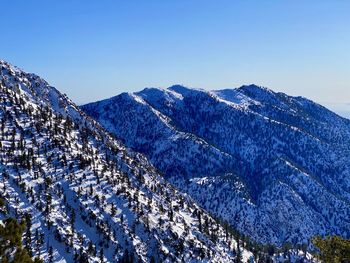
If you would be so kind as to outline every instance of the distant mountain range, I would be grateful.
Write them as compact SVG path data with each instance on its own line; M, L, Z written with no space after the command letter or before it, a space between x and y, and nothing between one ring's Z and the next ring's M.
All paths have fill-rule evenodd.
M336 111L338 115L339 113L339 115L344 117L345 118L350 119L350 111L337 110L338 111Z
M326 103L326 107L327 106L332 110L341 116L345 118L350 119L350 103Z
M338 235L350 238L350 120L341 117L322 106L302 97L293 97L254 85L243 86L239 88L211 91L187 88L178 84L167 89L149 88L133 93L123 93L112 98L82 106L81 109L97 121L107 130L126 145L148 157L150 161L164 176L168 181L195 199L203 208L259 242L281 245L287 242L294 244L309 244L310 238L316 235Z

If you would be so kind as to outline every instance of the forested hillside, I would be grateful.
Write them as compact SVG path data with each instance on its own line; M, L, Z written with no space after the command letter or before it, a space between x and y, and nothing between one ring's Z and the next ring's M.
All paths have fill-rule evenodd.
M200 207L196 205L188 195L184 195L164 180L143 156L126 148L118 141L109 136L99 125L84 114L67 98L36 75L26 73L1 60L0 65L0 187L4 208L2 215L3 223L7 226L11 216L21 223L18 231L25 230L22 242L31 257L39 257L46 262L193 262L203 261L212 262L229 262L239 258L247 261L253 254L243 248L244 242L234 238L233 233L226 230ZM15 244L19 250L20 245L19 234L16 229Z
M192 89L177 85L166 89L148 88L136 93L124 93L110 99L82 106L82 109L128 146L146 155L155 167L159 169L169 181L191 196L204 208L217 217L225 220L245 234L262 243L272 243L281 246L287 242L296 246L309 246L314 235L338 235L346 238L350 238L350 121L305 98L290 96L253 85L232 89L213 91Z

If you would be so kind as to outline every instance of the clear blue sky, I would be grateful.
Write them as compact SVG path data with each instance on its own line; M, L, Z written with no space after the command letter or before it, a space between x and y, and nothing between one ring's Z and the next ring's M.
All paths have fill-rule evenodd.
M136 1L80 1L76 0L56 1L21 1L2 1L1 6L1 20L0 57L26 70L40 75L79 104L112 96L125 91L135 91L149 86L162 87L178 84L209 89L232 87L253 83L291 94L305 96L324 104L343 105L350 102L350 0L268 1L233 1L150 0Z

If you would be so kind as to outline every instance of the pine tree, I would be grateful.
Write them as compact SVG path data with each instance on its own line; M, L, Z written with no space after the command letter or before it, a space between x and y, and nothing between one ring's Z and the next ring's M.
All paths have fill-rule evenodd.
M49 262L53 262L53 248L51 245L49 248L48 254Z
M99 254L100 262L103 263L104 261L104 251L102 247L100 250L100 256Z
M235 263L241 263L243 258L242 259L242 255L240 245L239 239L237 239L236 242L237 246L236 249L236 258Z
M13 263L31 263L33 262L29 255L27 249L22 249L22 235L26 228L26 223L27 222L23 221L19 223L13 218L8 218L3 221L4 226L0 224L0 258L2 258L2 262L6 262L9 256L9 252L15 250L16 251L13 256ZM40 262L38 259L34 262Z
M323 240L320 236L316 236L312 241L313 244L318 248L319 252L318 256L321 261L325 263L337 263L350 262L350 240L346 240L340 237L336 236L331 236L325 237Z

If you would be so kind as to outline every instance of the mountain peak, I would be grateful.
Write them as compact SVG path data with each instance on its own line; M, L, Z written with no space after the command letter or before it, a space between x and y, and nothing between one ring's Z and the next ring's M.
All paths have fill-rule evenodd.
M2 62L0 89L0 113L2 129L0 133L0 177L1 197L6 203L7 216L15 217L19 220L26 218L28 230L24 235L27 248L36 256L40 256L46 262L120 262L131 262L130 256L140 262L179 262L183 260L190 262L233 262L237 256L232 249L237 247L236 241L225 233L225 229L190 198L168 183L156 170L144 156L126 147L103 129L65 96L42 80L20 70L14 70L7 62ZM141 126L133 125L123 128L127 131L143 132ZM246 261L254 255L242 247L242 254ZM138 107L140 103L129 103L127 108L136 107L144 109L148 107ZM128 94L135 100L141 100L136 94ZM0 224L4 217L0 208ZM124 119L115 120L125 124Z
M272 92L272 90L266 87L257 85L255 84L249 84L247 85L243 85L238 88L238 89L242 89L245 90L243 89L258 90L262 90L268 92Z
M248 95L251 97L270 96L274 95L276 93L270 89L266 87L260 86L253 84L249 84L251 85L242 85L241 87L237 88L238 91Z
M192 197L204 207L216 216L228 220L230 224L262 243L270 242L280 245L284 242L301 243L315 235L327 233L344 233L344 237L350 236L347 220L350 216L349 195L340 185L350 185L349 179L341 179L349 176L350 170L342 168L350 166L347 146L350 141L350 129L347 122L325 109L321 109L315 104L253 84L234 89L211 91L187 88L181 85L177 85L164 89L149 89L136 93L146 101L147 107L122 103L112 105L107 111L98 103L83 109L87 112L99 112L97 120L117 136L123 139L127 145L144 153L159 170L166 175L167 179ZM342 207L336 214L331 210L335 207ZM269 230L271 225L276 226L273 231ZM181 100L174 95L182 95ZM338 218L329 220L334 216Z
M174 85L169 87L168 86L167 90L173 91L184 96L185 96L192 92L197 91L202 91L201 89L193 88L186 87L181 85Z

